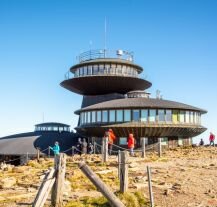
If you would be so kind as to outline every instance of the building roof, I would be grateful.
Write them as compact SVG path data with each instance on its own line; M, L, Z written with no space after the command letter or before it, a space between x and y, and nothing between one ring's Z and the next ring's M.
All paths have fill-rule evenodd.
M71 126L66 124L54 122L43 122L45 123L41 123L34 125L37 127L42 126L40 127L47 126L56 126L63 127L67 127Z
M153 109L157 108L162 109L160 108L171 109L182 109L195 111L199 111L202 113L207 113L207 111L203 109L192 106L185 104L173 101L159 99L147 98L123 98L125 99L120 99L109 101L104 102L97 104L92 105L81 109L76 111L75 113L78 114L82 111L96 110L107 109L116 109L121 108L119 109L128 108L153 108Z
M62 83L61 81L61 86L73 92L84 95L102 95L112 93L118 93L125 94L130 91L137 90L144 90L150 87L151 87L152 84L148 81L140 78L128 76L108 75L96 75L94 76L86 76L78 77L66 80L65 79Z

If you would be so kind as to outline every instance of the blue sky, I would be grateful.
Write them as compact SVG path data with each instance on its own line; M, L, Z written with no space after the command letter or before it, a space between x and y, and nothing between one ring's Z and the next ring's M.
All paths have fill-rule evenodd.
M216 121L217 113L216 103L217 99L216 89L217 67L217 1L213 0L133 0L118 1L112 0L106 1L94 0L90 1L80 0L62 0L57 1L51 0L0 0L0 92L1 96L0 119L0 136L23 132L32 131L35 124L42 122L44 113L44 121L50 121L63 122L75 127L77 123L77 116L72 112L80 108L82 99L80 95L74 94L59 86L70 66L76 63L76 55L89 49L89 42L92 41L92 49L104 48L104 19L107 18L107 45L109 49L122 49L133 51L135 55L135 62L143 66L144 71L141 77L145 77L154 84L149 90L154 97L157 89L161 91L163 98L182 102L208 110L208 114L202 116L202 124L208 128L207 132L197 137L207 139L209 132L212 131L217 134L217 125Z

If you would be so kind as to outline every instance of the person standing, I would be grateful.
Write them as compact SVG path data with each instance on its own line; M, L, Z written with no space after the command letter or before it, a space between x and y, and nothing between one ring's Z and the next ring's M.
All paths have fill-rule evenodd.
M215 146L214 142L215 138L215 136L211 131L210 134L209 138L210 144L211 147L212 145Z
M93 149L94 147L92 143L90 142L88 145L88 154L93 154Z
M112 150L113 144L116 138L116 137L112 129L109 129L109 130L105 132L105 136L103 137L108 137L108 154L111 155L112 154Z
M202 146L204 145L204 143L203 139L201 139L199 145Z
M82 143L81 138L78 138L78 141L76 145L76 150L77 154L81 155L82 151Z
M130 150L130 155L133 156L134 156L134 151L135 143L135 139L132 133L130 133L128 139L128 147Z
M54 156L58 156L60 151L59 143L56 141L54 146L49 148L54 152Z
M81 145L82 147L82 154L87 154L87 143L85 138L83 138L83 141Z

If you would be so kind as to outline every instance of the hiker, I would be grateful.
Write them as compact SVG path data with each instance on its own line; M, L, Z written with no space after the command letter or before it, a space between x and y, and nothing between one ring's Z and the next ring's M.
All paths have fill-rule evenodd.
M112 129L108 129L110 130L106 131L104 137L108 137L108 154L111 155L112 153L112 148L114 141L116 138L116 137Z
M202 146L204 145L204 143L203 139L201 139L199 145Z
M132 133L130 133L128 138L128 142L126 143L128 143L128 147L130 150L130 155L133 156L134 156L134 151L135 143L135 139Z
M83 138L83 142L81 144L82 150L81 148L82 154L87 154L87 143L85 138Z
M80 155L81 155L82 149L82 143L81 138L78 138L78 141L76 145L76 153Z
M59 143L56 141L54 147L51 147L49 146L52 151L54 152L54 156L58 156L60 151Z
M88 154L93 154L93 149L94 147L92 143L90 142L88 145Z
M215 138L215 136L211 131L210 134L209 138L210 144L211 147L212 145L215 146L214 142Z

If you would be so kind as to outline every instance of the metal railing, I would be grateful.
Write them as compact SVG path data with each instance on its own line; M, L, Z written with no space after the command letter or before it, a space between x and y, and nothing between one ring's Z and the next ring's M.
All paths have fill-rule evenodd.
M79 63L90 60L102 58L117 58L130 61L131 62L133 62L133 52L129 52L124 50L112 50L102 49L99 49L95 50L91 50L81 53L78 57L77 55L77 59Z

